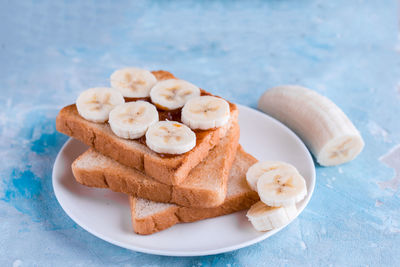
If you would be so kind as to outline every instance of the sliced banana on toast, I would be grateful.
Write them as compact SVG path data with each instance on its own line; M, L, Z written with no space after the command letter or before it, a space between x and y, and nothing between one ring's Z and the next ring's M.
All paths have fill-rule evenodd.
M178 122L172 121L160 121L150 126L146 134L146 143L149 148L156 152L166 154L182 154L191 150L196 144L196 135L190 128L183 124Z
M295 205L292 205L280 207L271 207L260 201L251 207L248 211L246 215L256 230L261 231L266 231L281 227L289 223L293 219L297 216L297 209Z
M187 101L182 110L182 122L189 126L190 128L195 129L199 129L204 130L216 128L225 125L229 121L230 115L230 108L228 102L221 98L216 97L212 96L201 96L199 97L193 98Z
M159 82L151 89L150 93L151 101L159 108L165 110L174 110L183 107L184 105L189 99L200 96L200 89L196 86L186 81L177 79L170 79L168 80L164 80Z
M82 92L78 97L76 101L76 105L78 112L81 116L87 120L98 123L104 122L108 120L110 111L116 106L125 103L124 99L120 92L113 90L110 88L97 87L99 88L91 88Z
M110 112L109 117L109 123L112 130L117 136L127 139L134 139L139 138L145 134L149 127L155 123L159 120L159 116L157 110L155 106L147 102L143 101L136 101L134 102L130 102L120 105L116 107Z
M251 189L252 189L257 192L257 183L259 179L264 173L275 170L284 170L291 171L295 173L297 172L297 169L293 166L287 163L278 161L265 161L263 162L259 162L255 164L252 165L248 170L246 174L246 178L247 182Z
M151 88L156 84L157 80L155 76L151 72L147 70L131 67L117 70L113 72L110 78L111 82L111 86L121 92L124 97L139 98L148 97L150 93Z
M307 194L307 189L306 184L304 179L298 172L294 172L290 170L279 170L279 169L264 173L257 181L257 191L259 195L261 201L265 203L266 205L276 207L293 205L302 200Z

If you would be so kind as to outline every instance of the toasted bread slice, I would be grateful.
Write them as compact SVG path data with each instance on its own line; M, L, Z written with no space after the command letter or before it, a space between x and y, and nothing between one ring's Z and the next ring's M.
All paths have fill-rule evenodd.
M183 206L196 207L211 207L220 205L225 200L228 175L235 157L239 138L239 125L235 123L226 136L222 139L220 143L211 150L207 158L191 170L187 178L180 185L167 185L159 182L147 176L141 172L135 169L127 167L91 149L87 151L75 160L72 165L72 171L77 181L82 184L93 187L108 188L114 191L120 192L160 202L175 203Z
M133 228L136 233L144 235L152 234L170 227L178 223L185 222L192 222L204 219L228 214L248 208L259 200L258 195L255 191L251 190L247 184L245 176L248 168L257 161L257 160L247 153L239 146L229 177L227 195L223 204L217 207L211 208L202 208L184 207L173 204L160 203L132 196L130 198L130 204Z
M165 184L179 184L186 178L190 171L204 159L212 148L219 143L233 123L236 123L238 118L238 110L236 105L230 103L230 110L231 114L229 122L223 126L218 128L204 131L196 131L197 142L195 147L190 151L184 154L166 157L151 150L144 143L139 140L129 140L118 137L112 131L108 123L96 123L86 120L79 115L75 104L64 107L59 113L56 120L56 127L58 131L67 135L75 138L90 146L99 152L129 167L134 168L155 179ZM173 74L163 71L152 72L159 80L171 78L174 78ZM204 90L202 94L208 94Z

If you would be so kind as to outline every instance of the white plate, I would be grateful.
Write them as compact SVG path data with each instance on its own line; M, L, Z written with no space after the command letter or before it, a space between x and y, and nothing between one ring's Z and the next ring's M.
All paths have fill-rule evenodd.
M127 195L112 192L106 189L89 188L81 185L75 181L71 171L71 165L74 159L86 150L87 146L71 138L65 144L60 151L55 161L53 171L53 185L55 194L60 204L65 211L76 223L89 232L98 237L113 244L136 251L153 254L175 256L192 256L216 254L234 250L259 242L273 235L283 228L263 233L255 231L245 216L245 211L193 223L179 224L158 233L147 236L141 236L134 233L131 225L129 204ZM281 160L293 164L306 179L308 191L307 197L298 204L299 213L305 208L313 192L315 183L315 170L312 158L302 141L289 129L274 119L258 111L244 106L238 105L240 111L239 120L241 131L240 142L246 151L250 153L260 160Z

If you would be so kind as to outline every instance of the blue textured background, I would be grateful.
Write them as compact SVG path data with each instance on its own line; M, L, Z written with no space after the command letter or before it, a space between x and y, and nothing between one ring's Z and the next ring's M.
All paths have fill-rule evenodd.
M165 1L131 3L127 1L2 1L0 11L0 230L0 266L140 265L153 266L169 263L175 266L296 265L400 265L400 207L398 185L400 178L400 149L396 150L399 157L389 156L386 166L379 158L400 142L400 125L399 54L397 8L396 1L286 1L208 1L204 2L188 1L177 3ZM258 244L237 251L214 256L185 258L153 256L122 249L98 239L77 226L63 211L55 199L51 184L51 168L56 155L67 137L55 132L55 118L60 107L74 102L79 92L89 87L108 84L108 77L113 70L127 65L169 70L178 76L235 102L255 107L259 96L268 87L288 83L300 84L314 89L331 98L348 114L365 138L366 147L361 156L351 163L339 167L325 168L317 167L317 182L314 195L305 211L288 227L276 235ZM391 183L381 183L393 179Z

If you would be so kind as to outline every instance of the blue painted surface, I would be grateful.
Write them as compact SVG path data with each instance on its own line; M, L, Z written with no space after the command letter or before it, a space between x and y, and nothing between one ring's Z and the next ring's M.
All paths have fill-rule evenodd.
M175 266L218 266L292 265L375 266L400 265L400 211L399 192L396 183L381 183L396 177L394 168L400 169L400 158L390 157L382 163L379 158L400 142L400 104L397 6L395 1L310 1L274 1L234 2L228 1L175 3L165 1L132 3L124 1L3 1L0 12L0 160L0 266L68 266L123 265L154 266L168 264ZM114 69L127 65L169 70L178 76L238 103L255 107L259 96L268 87L288 83L308 86L329 97L345 110L367 141L365 151L354 161L339 167L325 168L317 167L317 182L314 195L308 207L290 226L271 238L250 247L216 256L181 258L155 256L132 252L107 243L86 232L69 219L58 204L51 187L51 170L55 156L67 138L55 131L55 117L61 107L74 101L79 92L89 87L108 84L108 77Z

